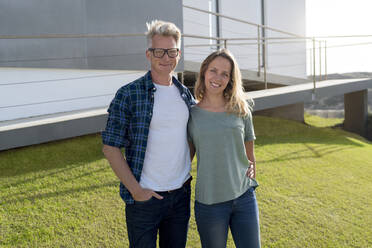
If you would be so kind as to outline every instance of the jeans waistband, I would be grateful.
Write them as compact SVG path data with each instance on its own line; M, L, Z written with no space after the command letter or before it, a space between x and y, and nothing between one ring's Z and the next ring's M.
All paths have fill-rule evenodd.
M170 194L182 189L184 187L190 185L190 184L192 180L192 176L190 176L184 183L180 188L172 190L164 191L156 191L156 193L160 193L160 194L164 193L162 194L166 193Z

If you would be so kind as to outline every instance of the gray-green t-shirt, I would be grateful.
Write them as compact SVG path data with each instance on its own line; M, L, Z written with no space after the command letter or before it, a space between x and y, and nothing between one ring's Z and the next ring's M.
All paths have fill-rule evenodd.
M238 117L237 115L224 112L211 112L203 109L197 106L191 108L188 126L188 132L189 140L194 144L197 157L197 177L195 199L204 204L213 204L231 200L237 198L245 192L251 187L258 187L257 181L246 176L246 172L248 168L249 164L245 149L245 141L250 141L255 139L251 112L245 117Z

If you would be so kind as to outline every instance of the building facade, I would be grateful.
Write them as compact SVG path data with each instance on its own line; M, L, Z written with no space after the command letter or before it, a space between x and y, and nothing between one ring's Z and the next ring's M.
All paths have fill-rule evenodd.
M305 36L305 0L255 0L201 0L192 0L176 1L169 0L147 1L110 0L106 1L93 0L41 1L43 0L13 1L0 0L0 121L13 120L70 111L99 108L103 108L107 106L118 88L143 74L149 67L145 57L146 41L143 35L146 29L145 23L154 19L174 22L180 27L184 35L182 46L183 56L176 71L188 70L187 66L190 61L197 65L224 41L215 41L219 38L228 38L226 45L236 57L242 70L255 72L266 63L268 73L299 78L306 78L306 42L301 39L285 43L282 38L289 35L248 24L244 22L268 26L301 36ZM278 38L277 40L267 40L265 54L261 43L257 44L258 31L261 37ZM219 13L227 17L217 16L200 10Z

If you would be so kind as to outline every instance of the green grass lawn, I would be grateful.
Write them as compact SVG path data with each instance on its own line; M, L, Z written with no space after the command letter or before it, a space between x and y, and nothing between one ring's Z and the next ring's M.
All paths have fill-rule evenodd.
M257 192L260 214L262 247L372 247L372 144L358 136L338 129L326 127L343 122L342 120L330 121L306 115L306 124L264 117L253 117L257 136L256 147L259 186ZM0 247L128 247L124 214L124 204L118 194L118 181L101 153L101 143L99 135L91 135L73 139L24 148L0 152ZM200 247L199 240L192 211L187 247ZM228 247L234 247L230 237ZM195 177L195 163L192 172Z

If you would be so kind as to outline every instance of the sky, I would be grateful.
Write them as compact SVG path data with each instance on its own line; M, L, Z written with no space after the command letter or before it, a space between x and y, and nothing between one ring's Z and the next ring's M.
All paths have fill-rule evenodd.
M350 35L371 35L370 37L360 38L339 38L327 39L327 71L329 74L334 73L359 72L372 72L372 0L306 0L306 30L307 36L327 36ZM332 47L346 44L361 43L369 43L364 45L340 47ZM319 65L317 65L315 70L319 71ZM315 56L319 57L319 50ZM322 62L324 66L324 54ZM321 69L324 71L324 67Z

